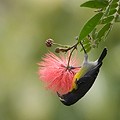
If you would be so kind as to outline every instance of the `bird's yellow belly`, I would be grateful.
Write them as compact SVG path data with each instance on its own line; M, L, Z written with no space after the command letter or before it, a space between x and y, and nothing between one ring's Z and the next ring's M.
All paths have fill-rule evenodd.
M77 87L76 83L79 79L85 75L87 69L84 68L82 69L77 73L75 75L73 79L72 86L70 91L74 90L72 89L77 89Z

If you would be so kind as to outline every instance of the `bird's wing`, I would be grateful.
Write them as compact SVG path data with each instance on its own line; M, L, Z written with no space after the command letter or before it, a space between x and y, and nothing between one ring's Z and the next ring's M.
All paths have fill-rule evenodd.
M77 84L77 89L75 89L68 93L63 95L60 95L58 92L58 95L60 99L60 100L63 104L68 106L73 104L75 103L80 99L86 94L93 84L99 72L99 68L101 67L102 63L99 64L92 69L88 72L81 78L78 80L76 84Z

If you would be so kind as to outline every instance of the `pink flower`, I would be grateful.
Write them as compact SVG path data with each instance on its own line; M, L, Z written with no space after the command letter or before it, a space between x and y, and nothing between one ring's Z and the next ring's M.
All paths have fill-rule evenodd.
M48 89L50 89L55 92L57 92L62 95L63 94L65 94L69 92L72 86L72 81L74 76L79 69L80 68L73 68L71 67L67 68L68 61L69 55L68 53L66 56L60 55L60 58L58 57L54 54L50 52L49 54L48 52L39 64L38 62L39 68L38 72L39 76L40 80L41 80L46 83ZM71 58L70 62L70 66L77 66L77 62L75 57L73 58Z

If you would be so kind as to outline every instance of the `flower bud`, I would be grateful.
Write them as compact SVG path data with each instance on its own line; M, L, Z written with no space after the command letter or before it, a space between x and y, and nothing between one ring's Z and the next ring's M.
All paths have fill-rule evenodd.
M50 38L46 40L45 43L47 47L51 47L53 44L53 39Z
M60 51L61 51L59 47L58 46L55 50L56 53L60 53Z

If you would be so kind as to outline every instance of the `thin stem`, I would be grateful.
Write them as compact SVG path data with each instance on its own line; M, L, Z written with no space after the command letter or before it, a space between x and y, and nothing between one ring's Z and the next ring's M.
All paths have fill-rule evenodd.
M57 46L65 48L69 48L69 45L64 45L56 43L53 43L53 45L57 45Z
M69 54L68 65L67 65L67 69L70 67L69 65L70 64L70 60L71 60L72 54L77 47L77 46L79 44L79 42L76 43L76 44L68 48L68 49L66 49L66 51L71 50L70 55ZM83 49L85 54L87 55L87 53L81 41L80 41L80 43ZM72 50L71 49L72 49Z
M85 54L87 54L87 53L81 41L80 42L80 43L82 47Z
M66 51L66 52L72 49L73 48L75 48L76 50L76 48L79 43L78 42L64 51Z
M77 45L80 43L77 42L76 44L67 49L67 51L71 49L72 49L69 56L68 61L67 69L68 68L69 68L70 61L72 56L72 54L77 47Z

